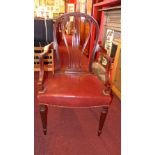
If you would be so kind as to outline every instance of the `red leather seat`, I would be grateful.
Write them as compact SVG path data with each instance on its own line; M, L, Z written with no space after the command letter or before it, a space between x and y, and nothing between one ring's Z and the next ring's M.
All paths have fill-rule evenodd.
M103 84L95 75L89 74L74 75L72 74L55 74L53 79L48 79L45 83L45 93L41 94L38 94L38 99L40 103L45 103L54 105L58 106L75 107L82 107L99 106L103 105L104 106L109 105L111 98L108 94L108 96L103 95L103 88L104 88Z

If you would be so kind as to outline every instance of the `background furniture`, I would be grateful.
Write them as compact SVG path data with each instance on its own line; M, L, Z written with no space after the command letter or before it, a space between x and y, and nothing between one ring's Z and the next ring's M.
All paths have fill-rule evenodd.
M121 100L121 42L119 39L118 43L115 57L112 71L112 90Z
M34 9L35 15L36 17L40 17L53 19L58 17L63 13L65 12L65 1L63 0L58 0L60 1L56 0L34 0L35 4L34 2L35 6Z
M44 51L40 56L40 72L39 76L38 87L39 91L37 96L39 105L44 134L46 134L47 130L47 112L49 106L54 106L70 108L83 108L96 107L100 106L103 107L100 118L98 134L99 135L101 134L103 126L108 110L110 104L112 100L111 91L109 81L109 76L111 61L108 55L104 51L103 47L98 45L99 29L98 23L95 19L88 15L83 13L73 12L75 13L67 13L63 15L57 19L54 25L54 42L47 46ZM84 18L87 21L90 28L93 24L96 32L93 50L90 61L88 61L88 58L84 55L84 51L91 35L91 27L83 47L81 49L80 42L80 37L79 32L80 20ZM59 70L55 72L52 78L44 81L43 58L52 48L54 48L56 57L56 65ZM96 52L101 51L107 62L105 66L105 82L100 81L96 75L92 71L92 64L94 60ZM63 51L59 51L59 45L57 41L56 29L58 28L58 25L61 29L63 38L65 46L65 50L63 47ZM73 28L72 38L66 36L65 31L65 26L70 19L72 17L74 21ZM66 63L64 67L61 63L62 58ZM63 53L63 57L60 57L61 52Z
M93 4L93 7L92 16L98 21L100 29L99 36L99 42L103 43L105 41L103 40L105 37L106 26L105 24L107 15L106 17L106 15L104 10L107 9L109 9L113 7L120 6L121 4L121 0L106 0L102 1L104 0L101 1L99 0L97 3ZM94 41L95 33L94 28L92 34L90 41L90 52L89 52L91 56L93 46L92 46Z
M119 52L116 52L117 48L113 42L116 38L117 40L121 38L121 0L104 0L100 1L99 1L93 4L93 7L92 16L98 21L100 29L99 34L99 41L104 47L107 51L108 55L115 59L114 65L112 65L112 80L111 85L112 83L112 89L115 94L120 98L121 96L121 69L119 69L116 66L121 66L121 62L119 57ZM94 40L95 35L95 31L93 28L93 30L90 41L90 50L89 52L91 56ZM111 30L111 36L112 37L108 36L108 34ZM118 63L119 61L119 65Z
M47 20L39 18L35 18L34 21L34 71L38 71L40 70L39 65L39 54L43 52L44 47L49 44L49 43L53 41L53 21L49 19ZM54 66L53 51L51 50L44 58L44 65L45 63L44 70L47 71L52 71L54 74Z

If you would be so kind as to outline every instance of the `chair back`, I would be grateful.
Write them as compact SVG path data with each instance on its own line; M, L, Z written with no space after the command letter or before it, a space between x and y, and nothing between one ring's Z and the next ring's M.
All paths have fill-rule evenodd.
M92 63L94 59L95 54L97 49L97 45L99 36L99 27L97 22L92 16L82 13L77 12L73 12L71 13L66 13L59 17L56 21L54 25L54 42L56 53L56 64L57 62L60 69L61 67L60 62L65 61L60 59L61 58L65 59L66 62L67 60L67 65L65 69L66 70L73 72L82 71L87 71L91 72L92 70ZM84 52L89 42L91 35L92 31L96 30L95 31L95 35L93 48L88 62L88 58L84 55ZM66 53L65 52L62 58L59 53L59 49L60 50L62 54L64 49L60 49L59 48L59 47L57 35L58 28L62 33L62 38L63 40L65 45L65 49ZM81 34L81 23L87 24L88 27L89 25L89 32L87 32L87 36L83 37L85 38L80 38L84 36L82 35ZM71 28L70 33L72 35L67 35L66 33L66 29L70 28L68 26L70 25ZM81 44L81 40L82 40L85 39L83 42L83 44ZM65 56L67 57L64 58L64 55Z

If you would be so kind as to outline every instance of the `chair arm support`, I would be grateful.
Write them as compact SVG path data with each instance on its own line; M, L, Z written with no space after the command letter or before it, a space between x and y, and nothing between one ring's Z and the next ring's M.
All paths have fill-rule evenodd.
M39 79L37 84L38 86L39 91L43 91L44 87L43 86L44 70L44 57L53 47L53 42L51 42L51 43L45 46L43 51L39 56L40 69L39 74Z
M111 64L113 59L108 55L106 50L103 46L98 44L97 48L97 52L100 52L102 56L106 59L107 63L105 66L105 79L104 83L105 89L104 88L103 92L105 95L109 95L111 92L110 78L110 74Z

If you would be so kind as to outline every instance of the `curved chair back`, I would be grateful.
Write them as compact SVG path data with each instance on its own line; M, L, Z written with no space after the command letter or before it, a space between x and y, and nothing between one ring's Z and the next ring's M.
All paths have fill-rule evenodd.
M92 64L96 52L99 35L99 27L97 22L92 16L82 13L76 12L72 12L74 13L66 13L57 19L54 25L54 39L56 54L57 59L57 63L61 64L60 63L59 50L58 39L56 34L58 29L62 32L62 37L65 44L66 50L67 51L66 58L68 63L67 64L67 69L71 71L86 71L86 70L91 72L92 70ZM88 64L86 65L87 64L83 61L86 61L86 57L84 55L84 50L85 50L91 36L91 34L94 29L95 29L96 34L94 42L94 46L89 60L89 62L87 57ZM81 41L81 36L82 37L80 32L81 28L81 23L85 23L85 24L89 25L89 32L88 32L86 37L82 39L86 39L85 40L82 46ZM69 23L72 23L71 36L66 35L66 30L68 27ZM59 67L61 66L59 65L58 65Z

